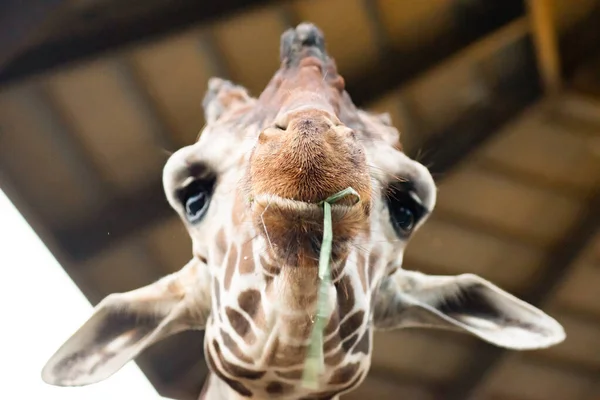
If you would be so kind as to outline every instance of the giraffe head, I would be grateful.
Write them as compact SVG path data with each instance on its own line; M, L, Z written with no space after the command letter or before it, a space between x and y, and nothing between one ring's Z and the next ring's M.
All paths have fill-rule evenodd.
M219 238L245 237L249 240L257 238L262 256L257 265L267 270L288 267L307 268L307 273L313 275L319 253L323 227L323 208L317 203L346 188L353 187L361 197L356 205L349 197L333 205L333 265L340 268L357 264L345 262L352 249L371 247L373 242L388 242L388 246L379 245L392 270L400 265L402 251L408 239L434 208L437 189L430 173L423 165L407 157L401 150L398 131L392 126L387 115L374 115L357 109L344 89L344 80L338 73L335 63L327 54L321 32L313 24L302 24L287 31L281 37L281 66L258 99L251 98L243 88L217 78L212 78L204 103L208 123L197 143L181 150L172 156L164 170L165 191L173 208L179 212L191 235L197 255L202 259L221 258L226 245Z
M563 328L552 318L479 277L468 274L451 277L430 276L401 269L404 250L410 238L434 210L437 190L429 170L403 153L398 134L387 115L377 115L355 108L332 59L327 54L322 33L313 24L302 24L281 36L281 66L258 98L252 98L244 88L218 78L211 79L203 105L207 122L197 142L175 152L164 166L163 181L167 199L188 230L193 246L193 258L187 266L151 285L127 293L110 295L96 307L94 314L52 357L43 370L44 381L59 385L82 385L105 379L154 342L184 329L205 329L205 355L218 383L244 397L269 397L276 394L293 400L305 396L329 398L358 386L370 366L372 330L419 326L445 328L467 332L493 344L512 349L530 349L551 346L565 339ZM349 186L359 194L359 202L343 199L332 206L333 244L331 263L333 273L324 346L326 370L315 392L306 391L297 384L314 315L318 284L317 267L323 228L323 207L318 203Z

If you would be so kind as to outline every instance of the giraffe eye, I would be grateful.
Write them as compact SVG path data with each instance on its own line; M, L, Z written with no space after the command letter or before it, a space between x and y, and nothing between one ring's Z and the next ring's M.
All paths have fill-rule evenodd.
M406 237L412 233L416 225L425 213L425 209L417 199L414 193L411 189L410 183L402 182L390 185L386 199L389 211L390 221L397 235L402 237Z
M408 208L404 206L400 206L390 210L392 217L392 222L396 230L400 230L404 232L409 232L413 229L415 221L415 217L412 211Z
M186 219L192 224L200 221L205 214L210 203L210 199L212 192L212 183L200 180L195 180L180 191L179 196L181 202L184 208Z

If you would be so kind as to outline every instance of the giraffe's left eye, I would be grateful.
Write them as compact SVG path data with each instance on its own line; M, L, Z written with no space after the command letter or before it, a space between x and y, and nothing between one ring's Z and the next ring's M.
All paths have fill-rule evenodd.
M212 183L201 180L195 180L180 191L179 196L181 202L184 208L186 219L191 223L196 223L200 221L205 214L210 203L210 199L212 192Z

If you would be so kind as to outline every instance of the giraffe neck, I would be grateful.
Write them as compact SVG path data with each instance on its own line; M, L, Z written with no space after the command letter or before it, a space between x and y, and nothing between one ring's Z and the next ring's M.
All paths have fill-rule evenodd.
M324 338L325 371L320 378L318 389L314 391L303 388L301 381L311 330L313 326L318 281L316 273L307 274L307 268L285 266L266 272L261 270L268 263L253 246L257 242L247 241L237 245L232 242L220 267L221 274L215 274L213 312L206 329L205 342L205 355L213 375L207 387L207 394L233 390L239 398L276 398L293 400L316 398L332 398L359 384L365 376L370 364L370 345L372 332L368 326L370 299L367 283L360 280L367 276L368 263L363 251L352 250L345 261L344 270L335 278L330 290L330 314Z
M209 372L205 381L205 383L199 396L198 400L244 400L247 398L242 396L234 390L225 382L213 373ZM273 397L253 397L254 400L269 400ZM339 400L339 396L332 396L326 400ZM325 400L324 398L317 400Z

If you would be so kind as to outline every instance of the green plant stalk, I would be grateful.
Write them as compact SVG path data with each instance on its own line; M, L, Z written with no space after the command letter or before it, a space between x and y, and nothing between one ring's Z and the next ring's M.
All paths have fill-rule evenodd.
M331 276L330 265L333 237L333 233L331 209L332 204L348 196L353 196L355 199L355 204L360 201L360 197L354 189L350 187L333 195L319 203L324 208L324 217L323 236L319 260L318 277L320 281L317 300L317 310L314 325L311 334L310 343L304 369L302 382L304 387L309 389L318 390L318 378L323 372L325 367L323 350L324 330L328 316L328 293L331 283Z

